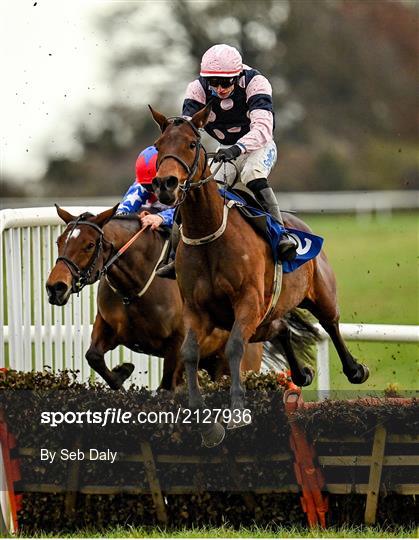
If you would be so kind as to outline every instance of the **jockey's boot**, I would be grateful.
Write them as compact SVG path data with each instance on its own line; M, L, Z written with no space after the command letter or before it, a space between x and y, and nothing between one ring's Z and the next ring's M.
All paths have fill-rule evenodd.
M267 186L257 192L257 197L266 211L270 213L272 217L284 228L284 223L278 203L274 193L271 187ZM278 252L280 260L285 261L291 261L295 259L297 254L297 242L288 233L284 232L282 235L278 245Z
M176 279L175 264L175 255L177 247L179 243L180 237L180 233L178 223L174 222L172 230L171 239L171 249L168 256L165 261L163 261L156 272L157 276L165 278L174 280Z

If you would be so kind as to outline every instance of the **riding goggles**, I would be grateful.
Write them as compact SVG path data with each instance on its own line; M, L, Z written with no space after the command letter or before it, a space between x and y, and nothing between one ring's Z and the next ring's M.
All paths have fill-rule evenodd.
M229 77L231 78L223 77L209 77L208 79L209 85L215 88L219 87L220 86L225 89L228 88L234 84L236 80L236 77Z

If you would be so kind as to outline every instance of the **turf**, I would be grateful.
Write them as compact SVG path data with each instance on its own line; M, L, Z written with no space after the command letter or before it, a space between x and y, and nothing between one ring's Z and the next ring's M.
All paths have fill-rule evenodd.
M250 528L235 529L227 525L218 528L206 527L187 528L175 530L171 529L119 527L101 531L89 529L87 530L81 529L72 534L61 533L59 537L72 538L397 538L417 538L417 533L414 529L402 528L368 527L354 527L330 528L326 530L301 528L301 527L286 528L281 526L270 528L261 528L256 525ZM47 533L40 532L39 535L30 536L47 538L58 537Z

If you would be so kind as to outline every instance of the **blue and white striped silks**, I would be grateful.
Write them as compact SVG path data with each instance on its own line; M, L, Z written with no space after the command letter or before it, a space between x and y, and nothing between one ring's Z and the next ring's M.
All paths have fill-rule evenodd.
M136 182L134 182L127 191L117 209L117 214L124 213L137 213L141 207L145 205L151 197L151 193L140 184ZM169 227L173 227L174 212L174 208L164 208L165 207L156 201L156 206L163 208L158 214L163 220L163 224ZM154 202L153 204L150 206L154 206Z

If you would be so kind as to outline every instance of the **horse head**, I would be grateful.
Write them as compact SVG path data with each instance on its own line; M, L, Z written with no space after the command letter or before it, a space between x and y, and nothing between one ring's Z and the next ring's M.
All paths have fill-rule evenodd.
M185 192L192 184L200 179L207 168L206 154L201 142L199 130L205 126L208 121L212 105L208 105L196 113L190 120L182 117L166 117L149 106L153 118L160 127L162 134L154 144L158 151L157 173L152 182L153 189L156 195L163 204L172 205L178 200L180 190Z
M66 230L57 238L58 256L55 264L48 277L46 284L48 299L51 304L62 306L66 304L71 294L79 292L85 285L94 283L100 276L100 271L104 263L104 246L103 227L115 214L118 205L95 216L87 212L75 217L67 211L55 204L58 216L67 224Z

